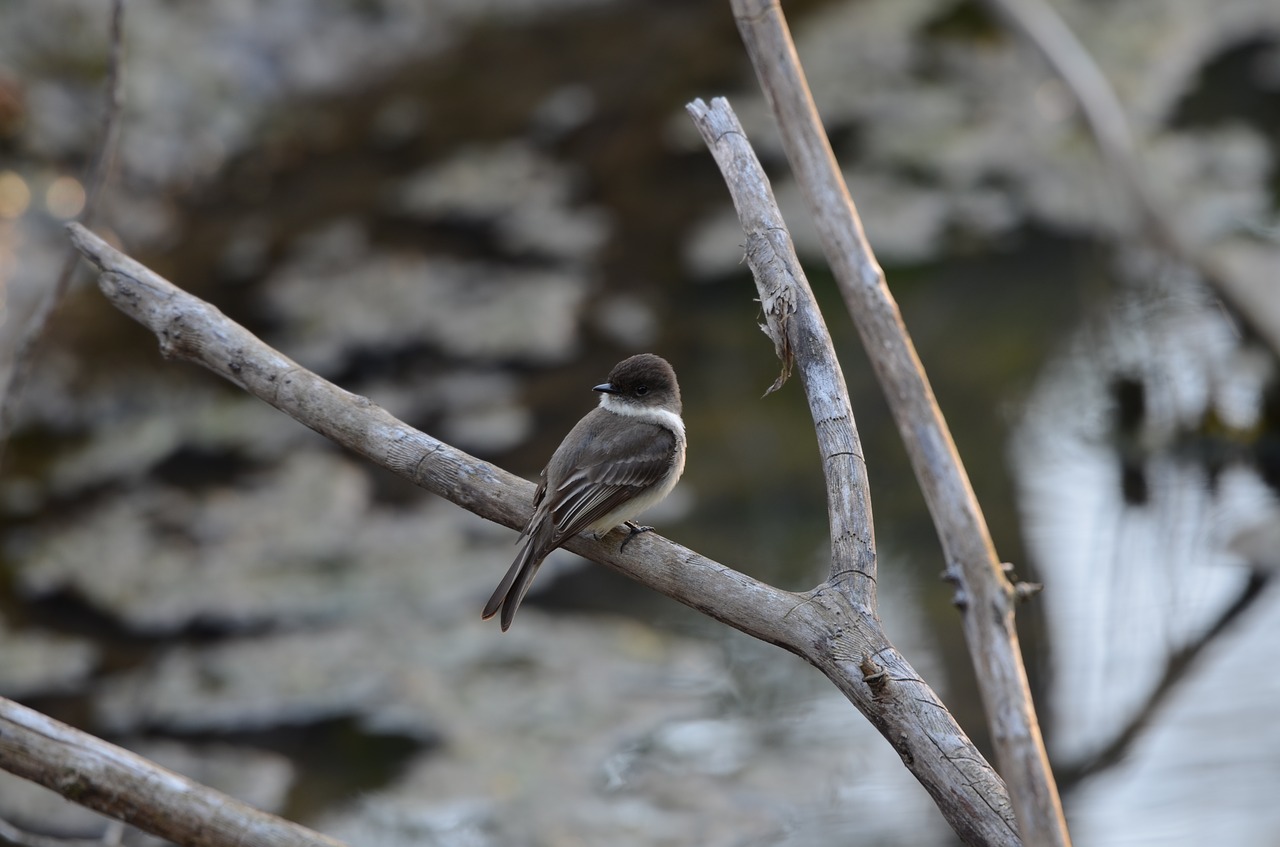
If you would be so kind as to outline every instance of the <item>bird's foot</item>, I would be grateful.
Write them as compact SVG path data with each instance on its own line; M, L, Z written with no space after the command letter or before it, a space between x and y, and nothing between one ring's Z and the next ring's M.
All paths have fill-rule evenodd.
M637 535L646 532L653 531L654 526L641 525L629 520L624 522L628 529L628 535L623 541L618 552L622 552L630 541Z

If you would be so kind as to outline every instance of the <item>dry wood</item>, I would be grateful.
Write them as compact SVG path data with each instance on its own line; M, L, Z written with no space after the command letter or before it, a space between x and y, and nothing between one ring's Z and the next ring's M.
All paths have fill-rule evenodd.
M727 100L715 98L710 106L697 100L687 108L721 168L747 236L747 253L768 322L767 330L780 353L793 352L808 395L827 478L832 548L829 580L809 594L830 603L837 614L848 602L848 624L835 617L827 625L836 641L814 655L800 653L824 671L898 749L904 760L934 797L947 820L967 843L1018 843L1003 785L995 794L992 782L998 779L929 688L890 645L880 625L875 602L876 561L864 460L843 378L826 327L803 272L765 174ZM884 712L913 697L928 698L947 720L926 726L904 720L911 730L902 734L877 722ZM939 775L949 794L940 796L913 766L913 759L922 755L939 766ZM963 809L965 790L954 779L971 780L987 810ZM784 310L771 305L780 300L788 304ZM979 818L987 821L980 830L973 827ZM861 686L848 685L861 674ZM836 658L834 667L823 664Z
M891 743L966 844L1018 845L1005 787L935 695L885 637L875 612L872 579L849 579L846 571L836 571L832 580L803 595L783 591L728 568L651 532L620 550L615 536L599 542L579 536L567 548L611 567L722 622L802 656L825 673ZM157 334L164 356L200 364L348 448L483 517L516 529L528 518L533 485L408 426L366 399L338 388L274 350L208 304L184 292L74 223L69 228L73 242L101 271L100 288L113 304ZM809 359L830 346L810 293L794 274L769 281L773 295L793 303L781 325L795 354L798 371L808 385L819 430L847 427L845 434L820 436L827 464L839 467L828 478L857 509L866 494L851 416L839 417L849 406L839 374ZM867 577L871 538L846 528L832 534L839 561L857 563ZM756 238L753 262L763 267L794 267L794 257L770 258L772 240Z
M68 799L186 847L224 847L254 845L265 847L343 847L342 843L251 806L163 768L135 754L80 731L16 703L0 698L0 764L4 769L59 792Z
M754 275L766 324L762 327L772 340L782 364L782 373L769 392L778 389L797 365L813 417L826 483L832 553L828 582L842 585L855 605L869 609L875 608L876 554L866 464L846 385L827 327L816 303L765 174L727 100L716 97L710 106L698 99L686 107L723 174L746 235L746 259Z
M821 244L891 408L942 543L948 577L956 583L963 612L964 629L996 750L999 767L1009 784L1020 832L1027 844L1064 846L1070 843L1058 795L1035 715L1013 619L1013 590L1003 572L979 506L931 388L880 268L866 240L858 214L822 126L778 0L731 0L740 32L781 132L783 146L819 232Z

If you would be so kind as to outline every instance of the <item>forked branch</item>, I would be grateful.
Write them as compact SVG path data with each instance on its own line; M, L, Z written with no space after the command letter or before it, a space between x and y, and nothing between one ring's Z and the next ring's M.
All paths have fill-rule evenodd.
M1070 841L1033 706L1013 620L1013 591L997 558L988 528L924 371L865 234L814 103L778 0L731 0L744 43L780 129L784 149L819 232L821 244L888 401L942 544L949 578L956 583L962 604L964 629L1002 773L1009 782L1020 831L1028 844L1066 847Z
M843 571L807 594L792 594L754 579L649 532L621 551L613 536L598 542L581 536L566 546L725 623L798 654L824 672L901 754L906 765L936 801L943 815L967 844L1018 845L1004 785L934 693L887 640L876 615L871 579L851 579ZM405 425L366 399L342 390L275 351L212 306L184 292L74 223L69 229L73 242L100 271L100 288L113 304L157 334L164 356L199 363L344 446L483 517L513 528L523 525L530 508L532 484ZM787 328L800 374L810 381L815 419L836 428L831 409L848 408L841 381L809 358L829 345L808 286L790 284L784 296L795 304ZM865 487L858 487L861 459L857 448L836 451L827 458L844 468L828 477L864 509ZM870 535L859 540L854 533L835 547L849 550L847 561L868 565ZM834 439L823 436L824 451L857 436L848 417L849 433ZM5 766L3 747L0 743L0 766Z

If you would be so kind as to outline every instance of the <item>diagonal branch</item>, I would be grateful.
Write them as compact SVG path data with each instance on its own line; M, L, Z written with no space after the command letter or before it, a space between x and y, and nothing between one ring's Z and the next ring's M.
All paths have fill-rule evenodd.
M967 844L1009 847L1019 844L1004 785L931 689L887 640L873 607L852 603L849 593L826 583L807 593L794 594L760 582L652 533L645 533L620 551L616 534L598 542L581 535L565 546L726 624L795 653L822 671L900 753L906 766L932 796L945 818ZM531 509L532 484L407 426L365 398L344 391L275 351L210 305L186 293L74 223L68 227L74 245L100 269L99 287L113 304L158 335L163 355L200 364L345 447L481 516L512 528L523 526ZM797 289L796 312L817 308L809 292ZM807 357L814 341L797 344L796 355ZM797 326L817 326L805 317ZM802 375L813 366L799 362ZM843 454L832 461L856 461ZM0 745L0 768L6 766Z
M1020 830L1026 843L1065 846L1070 842L1033 706L1013 620L1012 589L1001 568L984 519L932 390L869 244L817 112L778 0L731 0L735 17L763 90L781 130L783 146L819 232L822 246L891 408L942 543L948 577L958 585L965 633L1002 773L1008 780Z
M526 524L532 509L533 484L410 427L364 397L345 391L276 351L208 303L185 292L75 223L67 227L74 245L101 270L100 288L113 305L158 335L162 356L203 366L339 444L486 519L517 529ZM580 535L564 546L571 551L607 565L671 597L758 638L792 649L790 625L782 620L801 601L800 596L759 582L649 532L630 541L624 554L618 550L617 535L598 541Z
M19 704L0 697L0 762L6 770L49 787L71 800L185 847L221 847L250 844L266 847L345 847L340 842L260 810L163 768L135 754L66 725Z

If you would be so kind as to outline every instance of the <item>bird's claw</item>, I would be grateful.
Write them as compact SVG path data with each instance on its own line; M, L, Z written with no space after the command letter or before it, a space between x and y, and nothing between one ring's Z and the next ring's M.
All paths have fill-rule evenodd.
M654 526L641 525L629 520L624 522L628 529L628 533L622 542L618 552L622 552L630 541L637 535L654 530Z

